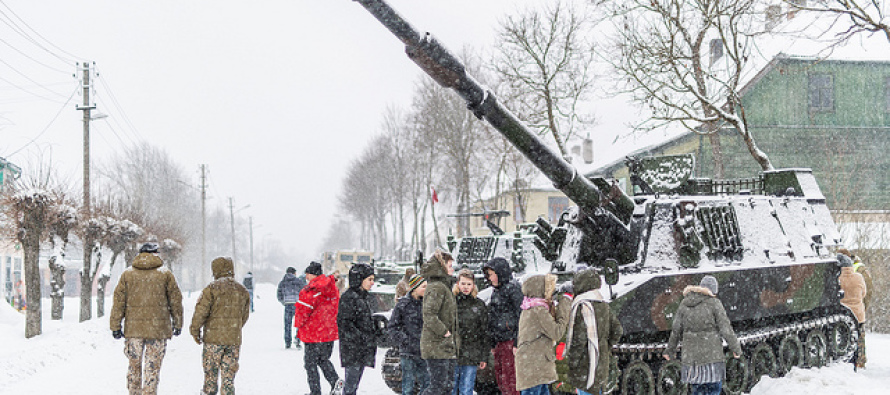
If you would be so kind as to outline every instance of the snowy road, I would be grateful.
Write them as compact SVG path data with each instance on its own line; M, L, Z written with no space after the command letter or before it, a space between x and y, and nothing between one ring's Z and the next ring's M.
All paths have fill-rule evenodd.
M111 338L106 316L83 324L77 323L78 300L70 298L66 302L66 313L63 322L49 321L48 300L44 302L44 334L28 341L23 338L24 317L5 305L0 305L0 395L63 394L82 395L126 394L125 380L127 361L123 354L123 341ZM241 357L241 368L236 379L236 387L239 395L264 394L304 394L308 392L303 368L301 351L283 349L282 308L275 298L275 285L259 284L255 310L246 326ZM812 395L825 393L858 395L887 394L890 388L890 335L868 334L869 368L854 374L850 364L836 364L820 369L795 369L784 378L776 379L765 378L753 389L752 394ZM200 357L201 348L186 334L169 341L167 354L162 367L159 392L164 395L199 394L203 379ZM360 394L393 394L384 383L380 374L380 362L383 353L378 351L378 363L376 369L366 369L359 390ZM184 296L186 324L190 321L198 293ZM335 346L334 364L342 375Z

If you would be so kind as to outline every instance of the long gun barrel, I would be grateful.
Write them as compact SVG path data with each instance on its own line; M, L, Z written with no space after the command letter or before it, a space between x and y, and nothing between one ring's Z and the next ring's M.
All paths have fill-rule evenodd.
M580 207L590 209L600 207L604 199L603 195L597 187L585 177L579 175L576 169L546 145L508 110L499 103L494 95L466 73L465 66L451 53L428 33L421 34L388 4L382 0L354 0L360 3L397 37L406 45L406 54L423 70L442 86L453 89L467 101L469 109L480 119L484 118L501 133L551 180L556 188L562 191Z

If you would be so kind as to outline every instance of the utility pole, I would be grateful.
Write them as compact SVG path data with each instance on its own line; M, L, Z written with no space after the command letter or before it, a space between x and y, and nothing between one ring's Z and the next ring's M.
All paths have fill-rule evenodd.
M207 280L207 271L206 244L206 187L207 189L206 180L206 171L207 165L204 164L200 165L201 175L201 182L200 186L201 192L201 209L202 217L201 240L201 263L199 266L201 269L200 279L202 286L208 283Z
M235 236L234 213L234 207L233 198L229 197L230 214L231 222L232 249L233 254L232 259L236 266L237 264L237 258L236 247Z
M254 269L253 240L253 232L252 217L253 216L249 217L249 225L250 247L250 269L251 273Z
M90 66L88 62L83 62L81 70L82 76L83 101L81 106L77 106L76 109L83 112L83 216L87 224L91 217L90 198L90 164L89 131L91 112L96 106L90 103L90 93L91 89L90 80ZM92 289L91 258L93 240L85 230L83 242L83 271L81 275L81 297L79 321L83 322L90 319L92 311L91 304ZM88 225L84 225L84 229L86 229Z

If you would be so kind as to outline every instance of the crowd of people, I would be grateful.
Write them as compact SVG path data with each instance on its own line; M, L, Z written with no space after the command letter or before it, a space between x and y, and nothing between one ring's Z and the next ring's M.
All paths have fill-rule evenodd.
M403 395L473 395L477 372L491 363L499 393L529 395L558 393L605 394L611 362L611 348L622 336L623 328L600 291L600 273L591 268L579 268L571 281L559 287L554 274L532 274L519 284L505 258L495 258L483 265L483 274L493 288L487 304L479 299L474 273L466 268L454 275L452 255L438 250L416 273L411 269L397 286L397 301L388 322L373 313L370 291L375 280L373 267L361 263L352 265L348 273L348 288L341 293L339 272L324 276L321 264L311 261L300 278L290 266L277 288L277 298L284 307L284 347L302 348L310 395L322 395L320 370L329 386L329 394L356 395L365 367L375 367L377 345L386 340L399 350ZM127 383L129 394L157 394L160 367L169 338L180 335L183 323L182 296L172 272L163 267L156 243L145 243L116 286L110 324L114 339L125 338L125 354L129 360ZM720 394L725 375L724 342L737 359L743 353L718 295L719 285L715 277L706 274L697 286L688 286L673 320L671 334L663 358L670 361L681 347L681 379L691 394ZM203 346L202 361L205 378L202 394L234 394L234 380L238 367L242 330L253 308L253 279L247 275L243 285L235 280L232 258L218 257L211 262L214 279L199 295L189 330L196 343ZM857 258L842 248L837 257L841 272L839 282L845 294L841 303L850 308L861 325L865 320L867 285ZM860 330L856 368L865 367L864 331ZM334 341L338 341L342 379L331 361Z

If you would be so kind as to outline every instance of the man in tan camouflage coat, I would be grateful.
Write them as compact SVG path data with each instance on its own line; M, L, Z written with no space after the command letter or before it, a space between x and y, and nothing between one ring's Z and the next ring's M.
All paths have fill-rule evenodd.
M232 259L227 257L220 257L212 260L212 270L215 280L205 287L198 299L190 327L190 333L198 344L204 344L202 358L205 377L202 394L211 395L219 394L234 395L234 378L239 367L238 363L242 338L242 329L248 319L250 311L250 295L246 288L234 279L234 267Z
M166 350L167 339L180 334L183 321L182 295L172 272L163 266L163 262L158 255L158 245L154 243L145 243L140 249L140 253L133 259L132 266L123 272L115 289L113 306L110 318L110 329L115 340L125 336L125 354L129 360L127 383L130 395L156 395L159 381L159 372Z

